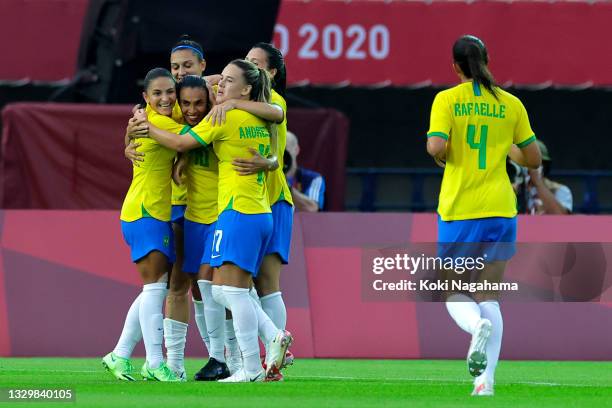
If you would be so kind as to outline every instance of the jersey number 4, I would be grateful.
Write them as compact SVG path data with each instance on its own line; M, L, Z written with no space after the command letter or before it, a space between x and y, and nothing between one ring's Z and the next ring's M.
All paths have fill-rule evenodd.
M467 132L467 142L471 149L475 149L478 150L478 169L486 169L486 149L487 143L488 125L482 125L480 131L480 135L479 142L475 142L476 132L476 125L468 125Z

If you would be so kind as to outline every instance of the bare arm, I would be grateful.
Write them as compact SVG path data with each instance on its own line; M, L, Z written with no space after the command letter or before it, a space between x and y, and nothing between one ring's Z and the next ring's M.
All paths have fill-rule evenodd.
M561 205L552 192L545 184L543 179L540 174L540 170L530 170L529 173L531 182L537 191L537 196L542 202L543 209L545 214L564 215L568 214L569 212L566 208Z
M541 164L541 154L537 143L532 143L520 149L517 145L512 145L508 155L510 159L521 166L530 168L531 169L537 169Z
M428 137L426 146L428 154L433 157L440 166L439 162L443 162L446 160L447 142L444 138L436 136Z
M160 144L170 149L180 152L185 152L202 146L195 138L188 134L180 135L157 128L149 123L148 125L149 129L148 137L153 139Z
M311 199L307 196L292 186L291 192L294 203L298 211L313 212L319 212L319 206L317 202Z
M210 121L213 126L225 123L226 119L226 113L234 109L238 109L243 110L269 122L274 123L281 123L284 119L284 111L280 106L262 102L231 99L220 104L213 106L210 112L206 115L205 120Z

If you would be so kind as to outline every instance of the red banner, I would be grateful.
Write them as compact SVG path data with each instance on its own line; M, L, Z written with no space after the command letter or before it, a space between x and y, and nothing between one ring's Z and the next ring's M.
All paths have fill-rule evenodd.
M120 209L131 180L131 165L124 157L124 136L127 119L131 116L130 105L17 103L8 105L2 112L3 130L0 170L2 186L2 208L80 209ZM293 108L288 113L289 128L299 137L300 145L299 165L320 173L326 178L326 210L341 211L344 207L345 181L345 167L347 151L349 122L343 114L332 109L305 109Z
M390 84L399 85L456 83L457 79L452 69L451 47L454 41L463 34L473 34L484 40L488 47L491 59L491 69L500 83L531 84L551 83L573 85L612 85L612 43L608 40L612 18L612 2L492 2L488 1L464 2L344 1L305 1L285 0L281 6L274 41L286 56L289 84L308 82L319 84L345 83L355 85Z

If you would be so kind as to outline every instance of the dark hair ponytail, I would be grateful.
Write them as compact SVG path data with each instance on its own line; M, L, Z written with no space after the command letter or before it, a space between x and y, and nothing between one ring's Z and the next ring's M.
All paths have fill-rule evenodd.
M268 69L276 69L276 75L272 78L273 88L276 92L283 96L284 96L286 88L286 68L283 55L279 50L269 43L260 42L251 47L261 49L266 52L268 59Z
M453 47L453 56L454 60L458 65L465 77L472 79L483 86L497 98L497 92L495 88L497 85L491 73L488 68L488 52L483 42L477 37L470 35L466 35L459 38L455 43Z
M183 34L172 48L171 50L171 54L178 50L187 49L189 50L197 57L198 61L204 60L204 54L202 46L197 42L192 39L189 35Z

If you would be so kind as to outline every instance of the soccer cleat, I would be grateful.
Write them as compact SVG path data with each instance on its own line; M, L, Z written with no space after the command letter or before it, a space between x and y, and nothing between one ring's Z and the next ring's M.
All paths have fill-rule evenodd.
M108 371L116 378L123 381L136 381L132 374L133 367L130 360L125 358L119 357L112 352L104 356L102 360L102 364L104 368Z
M162 362L158 368L154 369L150 369L146 361L141 370L141 374L144 380L156 381L165 382L179 382L181 381L170 368L169 369L165 362Z
M265 382L280 382L284 381L284 377L280 370L275 367L266 375Z
M487 366L486 345L491 332L492 325L488 319L480 319L474 331L468 352L467 358L468 370L473 377L478 377L483 373Z
M227 366L231 375L232 375L239 371L242 367L242 358L241 353L238 349L236 352L232 353L231 354L228 350L225 355L226 361Z
M293 365L294 361L294 356L291 351L288 350L285 355L285 360L284 365L280 368L285 368L291 365ZM267 367L267 365L265 361L265 356L262 356L261 359L262 366L265 371Z
M293 365L294 361L294 356L291 351L287 350L286 354L285 355L285 360L283 368L288 366Z
M474 389L471 395L474 396L494 396L494 388L492 383L489 383L485 381L481 381L483 382L475 382L474 387Z
M184 367L183 367L179 369L171 368L172 372L173 372L180 382L187 382L187 375L186 371Z
M265 374L263 370L259 371L259 372L252 375L248 375L244 369L245 368L241 368L241 369L231 376L227 378L219 380L218 382L228 383L255 382L263 382L265 378Z
M293 338L290 332L286 330L279 330L276 336L268 346L268 352L266 356L266 377L276 368L279 370L285 366L285 359L288 347L293 343Z
M194 379L197 381L215 381L223 379L230 377L230 371L226 363L219 361L211 357L208 361L204 367L203 367L195 374Z

